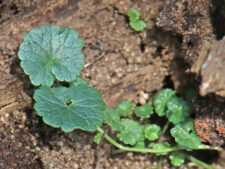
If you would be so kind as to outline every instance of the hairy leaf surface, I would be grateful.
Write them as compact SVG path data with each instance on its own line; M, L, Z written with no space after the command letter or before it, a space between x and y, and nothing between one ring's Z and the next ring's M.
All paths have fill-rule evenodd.
M126 117L130 115L131 115L131 111L133 107L133 103L127 100L123 100L125 101L121 101L118 105L117 104L116 111L118 111L119 115L122 116Z
M129 25L136 31L143 31L146 27L147 26L146 22L145 22L142 20L138 20L134 22L130 22Z
M129 18L130 21L134 22L138 20L139 20L140 14L140 13L137 9L133 8L131 8L128 12L127 14Z
M185 154L179 151L174 151L176 152L172 152L169 157L172 165L175 166L180 166L184 163L185 159Z
M18 56L21 60L21 66L26 74L28 75L33 85L37 86L42 85L48 86L52 86L55 79L62 81L71 81L75 80L77 75L79 75L81 70L83 69L84 61L84 57L82 53L82 49L84 45L84 41L78 37L77 31L65 27L61 27L54 25L44 25L37 29L33 29L28 33L24 36L24 42L20 46Z
M123 129L123 125L121 123L119 114L116 110L112 109L106 109L104 113L104 120L106 120L107 124L113 128L111 129L117 130L121 130Z
M168 101L167 106L168 110L166 111L166 115L169 121L175 124L176 124L185 120L188 115L190 114L191 108L187 102L181 98L175 96L175 97L172 98Z
M189 150L194 149L198 149L198 148L201 144L201 139L195 132L194 127L194 123L192 119L189 119L184 122L176 125L175 127L170 130L171 134L175 139L175 140L180 146L185 148Z
M121 122L123 126L123 128L120 132L120 133L117 134L117 137L126 144L134 145L136 142L141 141L144 139L144 135L143 128L139 123L132 120L130 120L126 119Z
M144 133L145 131L145 136L148 140L153 141L154 141L159 138L161 132L161 128L157 125L153 124L151 125L149 125L146 127Z
M162 89L156 96L153 103L156 113L160 116L164 116L166 112L167 104L168 101L174 96L175 96L176 92L174 90L170 89Z
M149 104L144 104L144 105L136 107L134 113L135 111L136 116L138 117L145 118L149 118L152 113L153 115L153 107Z
M68 88L64 87L51 88L45 86L41 87L35 91L34 98L36 102L34 106L35 110L36 110L38 115L42 117L44 122L49 125L56 128L60 127L63 131L68 132L72 131L74 129L79 128L83 130L90 131L95 131L97 126L101 125L104 118L104 114L105 106L104 102L101 100L101 96L99 92L95 88L89 87L85 85L79 85L77 86L73 86Z

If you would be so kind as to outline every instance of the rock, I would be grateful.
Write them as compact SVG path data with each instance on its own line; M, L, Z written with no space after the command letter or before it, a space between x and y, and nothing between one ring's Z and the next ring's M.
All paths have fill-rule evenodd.
M200 94L204 96L208 94L209 93L214 93L223 97L225 97L225 36L223 39L219 41L214 43L204 63L202 64L201 71L202 80L200 88Z

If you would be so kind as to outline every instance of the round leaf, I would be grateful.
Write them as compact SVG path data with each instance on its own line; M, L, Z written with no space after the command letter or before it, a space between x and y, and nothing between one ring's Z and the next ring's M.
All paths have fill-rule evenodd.
M176 152L172 152L169 157L172 165L174 166L178 166L177 167L182 165L183 164L185 160L185 156L182 152L178 151L174 151Z
M192 119L189 119L185 121L185 122L177 124L175 127L170 130L171 134L175 139L176 142L181 146L187 149L188 150L194 149L198 149L198 148L201 144L201 139L195 132L194 127L194 123Z
M106 120L107 124L113 128L111 129L118 130L122 130L123 128L123 126L120 121L120 117L117 111L113 109L106 109L104 113L104 120Z
M149 118L152 113L153 115L153 107L149 104L144 104L144 105L136 107L134 113L135 111L136 116L138 117L145 118Z
M78 76L83 68L84 62L84 57L82 53L82 49L84 45L84 41L82 39L78 38L78 34L75 30L64 27L60 27L55 25L44 25L38 29L33 29L28 33L24 36L24 42L20 46L18 56L21 60L21 66L26 74L28 75L33 85L37 86L39 85L52 86L55 78L60 81L72 81L76 79L76 76Z
M104 117L105 103L101 100L101 96L99 92L95 88L89 87L85 85L79 85L77 86L68 88L62 87L52 88L44 86L40 88L35 91L34 98L36 102L34 106L35 110L36 110L38 115L42 117L44 122L49 125L56 128L60 127L63 131L68 132L72 131L74 129L79 128L86 131L95 131L97 126L101 126Z
M177 97L175 97L171 98L168 102L167 105L168 111L167 109L166 115L169 121L175 124L176 124L185 120L186 118L190 113L191 108L188 103L181 98Z
M159 138L161 132L161 128L157 125L153 124L154 125L149 125L146 127L144 133L145 131L145 136L148 140L153 141L154 141Z
M125 100L123 101L122 101L117 105L116 109L118 112L120 116L122 116L126 117L130 115L131 113L131 111L133 107L133 103L129 102L131 101Z
M129 23L131 27L132 28L136 31L143 31L146 27L147 26L146 22L145 22L142 20L139 20L135 21L134 22L132 21Z
M170 89L162 89L156 96L153 103L156 113L160 116L164 116L166 112L166 109L167 103L174 95L175 97L176 92L174 90Z
M128 12L128 14L127 14L129 18L130 21L134 22L138 20L139 20L140 14L140 13L137 9L133 8L131 8Z
M134 145L135 143L139 141L143 141L144 136L143 129L143 128L139 123L132 120L130 120L126 119L121 122L123 126L123 128L120 132L120 133L117 134L117 137L126 144Z

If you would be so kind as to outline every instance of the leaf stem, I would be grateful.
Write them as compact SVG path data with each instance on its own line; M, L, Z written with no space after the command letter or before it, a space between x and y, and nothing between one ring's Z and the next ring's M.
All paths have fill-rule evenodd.
M115 140L108 135L109 134L104 133L104 130L102 128L98 127L97 126L97 131L104 134L104 137L105 139L116 147L122 150L127 151L135 152L148 153L162 153L175 151L180 150L182 150L182 148L176 147L167 148L160 150L151 149L147 148L142 148L132 147L124 146L115 141Z
M214 147L206 145L201 145L197 148L203 150L210 150L223 151L223 149L221 147L215 146Z
M191 161L198 165L207 169L215 169L215 168L201 161L190 155L186 155L187 158Z
M166 121L168 122L165 124L161 133L161 136L163 136L167 130L170 124L170 121Z

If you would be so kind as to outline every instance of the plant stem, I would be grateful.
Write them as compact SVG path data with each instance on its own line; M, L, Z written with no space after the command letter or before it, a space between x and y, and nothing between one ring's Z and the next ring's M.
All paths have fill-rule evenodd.
M124 146L115 141L115 140L108 135L109 134L104 133L104 130L99 127L97 129L98 133L99 132L103 134L104 134L104 138L116 147L122 150L127 151L135 152L148 153L162 153L175 151L180 150L182 150L182 148L176 147L167 148L160 150L151 149L147 148L142 148L132 147Z
M168 128L170 124L170 121L166 121L168 122L165 124L161 133L161 135L162 137Z
M186 155L187 158L191 161L198 165L203 167L207 169L216 169L211 166L201 161L190 155Z
M214 147L206 145L201 145L197 148L203 150L210 150L223 151L223 149L221 147L215 146Z

